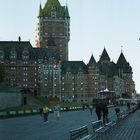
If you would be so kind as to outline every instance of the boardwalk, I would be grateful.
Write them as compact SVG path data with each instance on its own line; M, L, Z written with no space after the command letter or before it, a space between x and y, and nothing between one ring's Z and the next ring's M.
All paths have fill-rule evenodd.
M117 129L116 131L111 138L111 140L140 140L140 110L137 110L137 111L129 115L127 119L123 121Z
M93 114L91 117L89 110L81 110L79 111L73 111L63 112L61 113L61 117L59 121L56 121L53 114L50 114L49 118L49 122L48 124L44 124L43 121L42 116L38 115L32 116L23 117L0 120L0 140L69 140L69 130L74 129L78 127L82 126L86 124L89 125L91 121L93 121L97 120L96 114L94 109ZM115 116L115 113L114 108L110 108L109 110L110 114Z

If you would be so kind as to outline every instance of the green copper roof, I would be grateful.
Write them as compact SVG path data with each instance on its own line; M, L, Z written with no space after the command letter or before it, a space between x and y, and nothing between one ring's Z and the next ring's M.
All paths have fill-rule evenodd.
M69 18L70 17L69 14L67 6L65 7L66 6L61 6L61 5L58 0L47 0L47 1L43 9L40 4L39 16L46 16L50 17L51 16L51 12L52 10L56 11L56 16L59 17L65 17Z
M87 74L87 68L84 62L82 61L63 61L61 62L61 66L62 72L61 70L62 74L66 74L66 72L71 72L73 74L79 74L77 73L81 71L85 74Z

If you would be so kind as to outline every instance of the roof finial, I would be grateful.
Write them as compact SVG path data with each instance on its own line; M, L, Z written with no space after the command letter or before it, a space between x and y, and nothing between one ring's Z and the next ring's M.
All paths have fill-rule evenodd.
M123 53L123 46L121 46L121 53Z

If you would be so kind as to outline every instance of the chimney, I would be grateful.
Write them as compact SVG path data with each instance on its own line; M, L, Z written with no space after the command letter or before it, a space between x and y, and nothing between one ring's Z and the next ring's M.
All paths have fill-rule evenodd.
M21 37L19 35L18 40L20 43L21 41Z

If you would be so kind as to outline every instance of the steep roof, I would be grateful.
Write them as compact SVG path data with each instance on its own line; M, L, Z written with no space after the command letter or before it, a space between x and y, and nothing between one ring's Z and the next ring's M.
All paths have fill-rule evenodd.
M124 53L123 55L122 51L117 61L117 66L119 67L123 67L128 65L125 57L124 58Z
M4 52L5 59L8 59L10 54L11 50L14 48L17 54L17 58L21 58L22 57L22 53L25 47L26 48L27 48L31 57L33 56L32 50L32 46L29 41L0 41L0 50L1 48Z
M110 60L110 58L105 48L104 49L101 55L99 62L109 62Z
M90 59L88 64L86 65L90 66L93 66L97 64L95 59L93 55L93 53Z
M132 69L129 63L127 62L125 57L123 53L121 51L121 53L117 61L117 68L119 69L123 69L123 72L128 73L132 73Z
M70 17L69 14L67 6L65 7L66 6L61 6L60 2L57 0L47 0L47 1L45 5L43 9L40 4L39 15L40 16L46 16L50 17L51 16L51 12L52 10L56 11L56 16L59 17L65 17L69 18Z
M116 75L117 71L116 72L117 68L116 70L116 64L114 62L110 62L108 65L106 64L99 65L100 74L102 75L106 75L110 77L114 75Z
M4 59L9 59L11 54L10 54L12 49L14 49L15 50L17 55L17 59L22 59L22 55L25 48L28 50L29 54L29 58L31 59L35 59L41 57L53 57L53 50L46 48L33 48L29 41L0 41L0 50L4 51Z
M37 58L44 58L42 59L46 58L49 59L54 57L54 53L52 49L44 48L33 48Z
M61 7L61 5L59 1L60 0L47 0L46 4L45 5L46 10L47 9L51 9L52 7L53 6L57 8Z
M85 75L87 72L87 68L84 62L82 61L62 61L61 64L62 74L65 74L67 72L71 72L73 74L78 74L78 72L83 72Z

